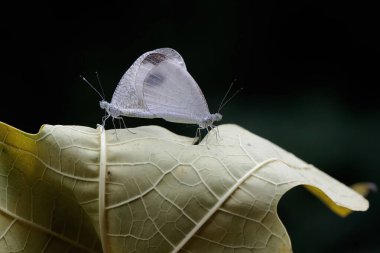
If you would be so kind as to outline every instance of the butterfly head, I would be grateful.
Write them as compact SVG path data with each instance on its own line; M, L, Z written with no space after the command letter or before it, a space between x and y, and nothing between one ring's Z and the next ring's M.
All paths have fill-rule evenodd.
M214 121L218 121L222 120L222 115L220 113L216 113L211 115L213 119L213 123Z
M109 114L109 111L110 105L107 101L103 100L99 102L100 106L100 108L105 109Z
M106 110L107 114L112 117L115 118L119 117L122 113L121 112L116 106L111 103L106 102L108 101L103 100L99 102L101 108Z
M214 113L216 114L212 114L208 115L205 117L204 118L199 125L201 128L205 128L212 127L214 122L216 121L220 121L222 119L222 115L219 113Z

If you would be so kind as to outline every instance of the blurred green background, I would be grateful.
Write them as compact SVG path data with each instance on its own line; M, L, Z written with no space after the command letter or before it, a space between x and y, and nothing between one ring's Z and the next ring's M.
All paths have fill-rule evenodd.
M244 88L223 110L223 123L237 124L275 143L348 185L361 181L370 181L379 184L380 100L377 90L379 81L379 46L378 30L380 19L376 7L364 2L310 1L289 2L285 1L256 3L249 1L156 1L113 3L104 1L99 3L81 3L71 4L60 2L53 4L31 3L24 5L17 3L12 6L3 5L0 11L1 60L0 120L28 132L37 132L42 124L83 125L93 127L100 123L103 113L98 104L99 98L78 76L83 75L96 85L95 71L99 72L107 98L111 99L114 89L122 75L138 56L147 51L161 47L171 47L179 51L185 60L189 71L201 87L208 102L211 112L215 112L230 83L236 78L235 89ZM344 219L335 215L306 191L299 187L288 193L280 203L279 213L290 235L295 252L379 252L380 203L378 194L369 195L370 209L363 213L355 213ZM128 127L155 124L163 126L176 133L194 136L196 127L156 120L125 118Z

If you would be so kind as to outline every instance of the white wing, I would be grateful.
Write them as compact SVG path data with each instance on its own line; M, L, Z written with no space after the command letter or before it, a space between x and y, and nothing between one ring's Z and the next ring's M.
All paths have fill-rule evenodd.
M131 109L135 109L139 110L146 111L147 109L144 104L142 94L142 86L141 82L136 82L136 76L139 70L141 63L152 54L158 54L162 55L166 58L172 59L185 69L186 67L182 58L174 49L166 48L161 48L145 53L138 58L126 72L121 79L118 84L112 97L111 104L121 110L125 109L127 110Z
M145 74L143 81L143 94L144 102L149 111L156 115L156 116L172 122L197 124L201 122L204 118L210 114L204 95L195 81L187 71L185 67L180 64L176 61L171 59L148 59L141 63L139 74L140 76L138 81L140 81L143 73Z

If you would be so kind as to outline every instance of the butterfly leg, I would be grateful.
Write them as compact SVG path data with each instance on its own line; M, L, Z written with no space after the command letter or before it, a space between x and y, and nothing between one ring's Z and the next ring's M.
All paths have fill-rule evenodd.
M217 139L221 141L223 141L223 140L220 134L219 129L216 125L215 129L217 134Z
M218 138L222 141L223 140L220 134L219 129L217 126L214 127L216 130Z
M102 117L102 125L103 129L105 129L105 125L106 121L110 116L111 115L106 115Z
M120 119L122 121L123 125L124 128L128 128L127 127L123 118L121 116Z
M104 114L103 118L106 118L108 114L106 110L104 110Z
M220 136L219 130L217 126L210 126L210 131L213 131L215 133L217 142L219 145L219 140L223 140L222 139Z
M112 121L114 128L114 133L116 136L117 141L118 139L115 123L114 120L116 118L112 117Z
M201 139L201 128L198 127L196 131L196 135L195 136L192 144L195 145L199 143Z
M127 128L127 127L123 118L121 117L117 117L117 119L119 119L120 124L122 122L125 129L127 129L130 133L135 134L137 133L133 132ZM120 127L121 129L121 124Z
M204 128L207 130L206 141L205 140L207 149L211 149L208 147L208 139L210 132L208 128L209 127Z

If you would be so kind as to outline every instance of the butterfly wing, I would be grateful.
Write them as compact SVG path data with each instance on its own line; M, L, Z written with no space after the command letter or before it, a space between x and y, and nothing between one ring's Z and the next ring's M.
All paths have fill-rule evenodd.
M159 117L171 122L197 124L201 122L205 116L210 115L208 106L203 94L198 85L183 65L172 59L159 56L145 58L140 67L141 71L139 79L141 80L143 75L143 94L144 102L149 111Z
M120 109L136 109L145 111L147 109L144 104L142 94L142 81L138 82L136 79L141 63L150 55L154 54L158 54L163 55L167 58L172 59L185 69L186 69L185 63L179 53L173 49L169 48L161 48L145 53L138 58L126 72L121 79L118 84L113 95L111 102L113 105Z

